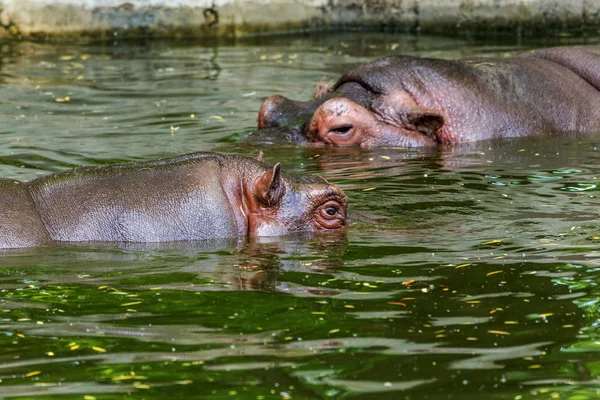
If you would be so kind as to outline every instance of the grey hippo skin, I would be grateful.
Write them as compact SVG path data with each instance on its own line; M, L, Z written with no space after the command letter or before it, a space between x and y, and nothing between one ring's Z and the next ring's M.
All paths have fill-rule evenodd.
M14 248L27 247L50 243L51 239L42 221L31 196L27 184L17 181L9 179L0 179L0 248Z
M299 143L311 143L335 145L372 147L379 146L417 147L466 142L502 137L515 137L533 135L600 132L600 47L556 48L534 51L503 59L478 58L455 60L426 59L407 56L386 57L360 66L343 75L333 86L319 90L312 101L305 102L292 100L276 95L269 97L262 103L258 118L258 128L284 128L282 134Z
M46 176L24 183L12 180L1 180L0 247L7 248L26 247L58 242L107 241L132 242L157 242L251 236L275 236L293 232L343 229L346 224L347 199L343 192L320 177L281 172L280 165L270 166L257 160L238 156L213 153L197 153L174 158L147 162L119 164L96 167L82 167Z

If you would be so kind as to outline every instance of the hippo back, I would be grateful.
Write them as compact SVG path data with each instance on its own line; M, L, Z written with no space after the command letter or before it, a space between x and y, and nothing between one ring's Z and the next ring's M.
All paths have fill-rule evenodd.
M35 246L45 244L51 242L50 237L37 211L26 184L12 179L0 179L0 248L18 248Z
M149 162L120 164L95 167L83 167L36 179L28 183L34 200L51 237L58 241L100 241L153 242L232 237L239 236L239 231L230 202L223 186L222 157L208 154L200 154Z
M524 57L532 57L541 58L552 61L560 65L569 69L574 72L600 92L600 46L591 46L593 47L571 48L554 48L535 51L523 54Z

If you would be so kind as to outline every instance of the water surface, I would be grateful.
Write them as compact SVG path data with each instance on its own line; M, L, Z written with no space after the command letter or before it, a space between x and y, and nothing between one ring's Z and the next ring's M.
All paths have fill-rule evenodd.
M323 77L333 79L351 66L391 53L448 58L479 56L502 57L535 47L563 44L598 44L598 39L515 40L504 38L472 40L358 33L274 38L237 43L147 42L69 44L4 43L0 50L0 82L4 93L0 105L0 176L25 180L75 166L150 159L212 149L254 155L262 149L268 162L282 161L284 169L322 175L347 191L356 220L346 234L150 245L75 245L2 252L0 272L0 397L49 399L194 398L311 399L315 398L416 399L592 399L600 397L598 305L600 276L600 136L487 142L437 151L369 150L250 146L239 141L252 131L261 100L274 92L300 99L311 97L315 83Z

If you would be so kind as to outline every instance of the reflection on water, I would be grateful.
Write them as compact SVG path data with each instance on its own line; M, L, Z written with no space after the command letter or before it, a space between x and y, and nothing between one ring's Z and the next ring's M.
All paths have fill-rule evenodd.
M505 56L519 50L557 44L548 40L486 43L451 39L361 33L355 34L275 38L238 43L211 44L154 42L83 45L50 45L10 42L1 47L0 78L5 94L0 105L0 174L24 180L77 165L148 159L211 149L254 155L263 150L267 162L281 161L285 170L322 175L348 192L353 222L348 232L332 235L300 235L277 238L153 244L79 244L2 252L0 281L0 397L9 398L164 398L357 398L423 399L476 398L513 399L597 398L598 302L600 224L598 192L600 136L541 138L486 142L433 150L295 148L247 142L262 98L274 93L307 99L321 76L333 79L346 68L379 56L396 53L449 58L480 55ZM597 39L562 39L562 43L597 43Z

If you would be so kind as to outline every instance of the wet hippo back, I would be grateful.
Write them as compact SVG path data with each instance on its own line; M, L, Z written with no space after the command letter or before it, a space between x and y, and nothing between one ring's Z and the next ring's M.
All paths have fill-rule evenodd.
M15 248L36 246L51 242L50 237L36 209L26 184L10 179L0 179L0 248Z
M226 194L222 185L222 157L214 154L202 154L142 163L133 163L79 168L37 179L28 183L33 198L52 239L58 241L126 241L143 242L189 240L239 236L237 226Z
M535 51L521 55L523 57L532 57L541 58L552 61L574 72L597 90L600 91L600 47L587 47L583 48L554 48Z

